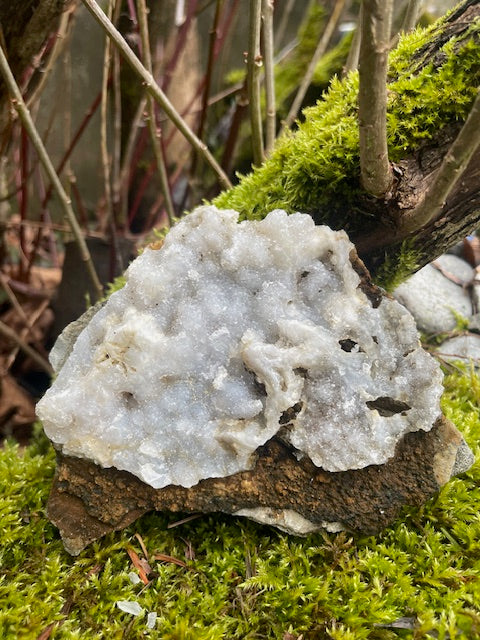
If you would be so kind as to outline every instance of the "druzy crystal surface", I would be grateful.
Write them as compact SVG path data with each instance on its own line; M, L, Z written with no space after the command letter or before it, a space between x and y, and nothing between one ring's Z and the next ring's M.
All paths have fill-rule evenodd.
M420 347L413 318L398 302L385 296L376 309L362 290L350 258L353 247L345 233L314 225L310 216L275 210L260 221L238 222L237 212L204 206L187 216L170 231L161 250L147 249L128 267L126 287L111 296L79 336L53 385L37 407L48 437L68 455L87 458L100 465L128 471L156 489L169 485L193 486L204 478L223 477L254 467L256 450L276 435L290 445L299 459L306 456L318 467L336 472L384 463L393 456L396 444L407 432L430 429L440 414L441 376L438 364Z

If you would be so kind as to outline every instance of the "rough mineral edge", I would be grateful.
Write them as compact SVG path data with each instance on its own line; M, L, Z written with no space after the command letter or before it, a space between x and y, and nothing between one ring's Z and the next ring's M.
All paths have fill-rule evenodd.
M345 525L340 522L328 522L324 521L320 524L313 523L298 513L293 510L287 509L282 510L266 507L260 507L256 508L248 508L240 510L232 515L246 517L261 524L271 525L289 534L301 536L305 536L323 529L331 533L336 533L345 529Z
M376 309L359 287L360 280L349 259L353 247L345 233L315 226L310 216L275 210L262 220L238 223L238 213L204 206L189 215L170 231L161 250L146 249L127 270L125 287L111 296L79 335L55 382L37 408L48 436L68 455L88 458L100 465L128 471L156 489L172 484L190 488L204 478L223 477L254 467L256 450L277 434L324 470L340 471L384 463L393 456L397 442L409 431L430 430L439 414L442 376L438 363L420 347L413 317L397 302L385 297Z

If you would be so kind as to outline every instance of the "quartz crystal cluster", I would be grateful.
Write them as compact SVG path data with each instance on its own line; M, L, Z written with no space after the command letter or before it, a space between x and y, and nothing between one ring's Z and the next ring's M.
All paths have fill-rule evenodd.
M254 467L258 449L275 436L288 444L299 460L307 456L316 467L335 472L382 464L393 456L398 441L409 431L430 430L438 417L442 378L437 362L420 348L413 318L400 304L384 295L376 307L360 287L360 278L351 263L352 245L345 233L314 225L310 216L274 210L262 220L238 222L238 213L204 205L173 227L160 250L147 248L128 268L125 287L111 296L79 335L54 384L37 407L48 436L66 455L87 458L102 466L128 471L156 489L172 484L190 488L202 479L225 477Z

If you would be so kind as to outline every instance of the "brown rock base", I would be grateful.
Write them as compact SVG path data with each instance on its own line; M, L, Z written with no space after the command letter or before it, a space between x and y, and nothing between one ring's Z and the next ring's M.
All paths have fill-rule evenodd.
M297 459L293 449L275 437L259 450L254 469L223 478L205 479L192 488L169 486L162 489L154 489L129 473L112 468L102 468L87 460L57 454L58 466L48 504L48 517L59 529L66 550L74 556L90 543L111 531L122 529L149 511L194 512L219 512L234 514L245 509L265 508L272 514L288 511L297 513L316 529L324 528L332 522L336 527L373 534L395 521L404 505L419 506L432 496L452 475L466 470L471 464L468 449L461 435L451 423L440 417L431 431L407 434L397 446L396 454L387 464L338 473L326 472L314 466L308 458Z

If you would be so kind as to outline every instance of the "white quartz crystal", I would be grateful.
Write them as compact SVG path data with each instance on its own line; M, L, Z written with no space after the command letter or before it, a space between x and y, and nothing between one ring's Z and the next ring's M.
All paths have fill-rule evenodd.
M396 443L406 432L430 429L440 413L439 404L442 377L437 362L420 348L413 318L399 303L386 297L376 309L359 287L359 278L348 258L353 247L345 233L314 225L310 216L274 210L261 221L240 222L236 212L204 206L191 213L170 231L161 250L146 249L128 268L126 287L111 296L78 337L56 380L37 408L48 436L68 455L86 457L103 466L127 470L157 489L170 484L189 487L208 477L222 477L254 467L256 450L277 434L295 448L297 457L308 456L315 465L329 471L342 471L383 463L393 456Z

